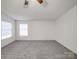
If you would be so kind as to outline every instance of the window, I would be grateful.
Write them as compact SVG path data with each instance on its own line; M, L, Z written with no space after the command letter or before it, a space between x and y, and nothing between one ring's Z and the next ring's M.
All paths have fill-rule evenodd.
M2 35L2 39L8 38L12 36L12 24L8 22L4 21L2 21L1 24L1 31L2 29L1 33Z
M19 26L20 32L20 36L28 36L28 24L20 24L20 28Z

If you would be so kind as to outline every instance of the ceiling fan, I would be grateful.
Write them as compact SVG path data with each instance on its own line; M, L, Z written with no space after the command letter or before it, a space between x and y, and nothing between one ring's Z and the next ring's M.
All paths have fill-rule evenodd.
M29 1L27 0L25 0L24 4L24 8L28 7Z
M46 0L36 0L37 2L43 6L47 6L47 4L48 4ZM27 8L29 4L30 1L29 0L25 0L24 4L24 8Z

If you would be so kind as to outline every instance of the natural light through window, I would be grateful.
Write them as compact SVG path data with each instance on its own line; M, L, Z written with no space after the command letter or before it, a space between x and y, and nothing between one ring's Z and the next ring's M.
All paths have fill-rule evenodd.
M8 22L4 21L2 21L1 24L1 31L2 37L0 38L4 39L8 38L12 36L12 24Z
M19 26L20 32L20 36L28 36L28 24L20 24L20 28Z

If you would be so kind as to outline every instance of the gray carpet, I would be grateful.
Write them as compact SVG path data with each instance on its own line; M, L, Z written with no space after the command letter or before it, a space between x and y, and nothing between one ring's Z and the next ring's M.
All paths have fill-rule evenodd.
M75 53L73 53L67 49L57 42L52 40L47 41L49 40L41 40L35 41L37 40L32 41L34 40L28 41L29 40L25 41L16 41L3 48L2 47L1 54L1 59L76 59L76 55L73 54Z

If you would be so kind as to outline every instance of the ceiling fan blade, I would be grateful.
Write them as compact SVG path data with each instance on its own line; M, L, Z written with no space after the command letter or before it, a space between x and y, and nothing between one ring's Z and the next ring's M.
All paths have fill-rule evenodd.
M25 0L24 4L24 8L28 7L29 1Z
M47 1L45 0L37 0L38 3L45 7L46 6L48 5Z
M42 4L43 2L43 0L37 0L38 2L38 3Z

